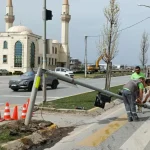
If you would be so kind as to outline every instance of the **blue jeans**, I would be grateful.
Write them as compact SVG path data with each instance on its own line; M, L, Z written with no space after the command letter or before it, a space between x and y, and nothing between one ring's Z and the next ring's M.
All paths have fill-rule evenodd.
M125 107L128 117L137 116L136 111L136 100L135 93L130 92L129 90L123 89L123 100Z

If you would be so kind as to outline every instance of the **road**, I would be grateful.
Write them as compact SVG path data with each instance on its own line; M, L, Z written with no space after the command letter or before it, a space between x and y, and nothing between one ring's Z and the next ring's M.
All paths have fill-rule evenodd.
M53 147L49 148L45 148L45 150L149 150L150 148L150 120L149 115L150 117L150 111L146 109L144 110L144 114L140 113L138 113L139 118L140 116L140 121L136 122L129 122L128 123L123 103L122 104L115 107L96 117L92 117L88 116L81 120L72 125L76 127L74 131L53 146ZM56 123L57 123L56 119L56 115L54 120L53 118L55 117L50 117L52 122L53 120L55 124ZM76 119L76 118L72 116L71 120ZM64 116L62 114L62 120ZM69 120L68 123L69 125Z
M26 101L30 96L31 93L27 91L22 90L17 92L15 92L8 88L8 83L10 78L13 78L10 76L0 76L0 105L2 105L8 102L11 104L15 104L21 105L26 102ZM86 92L90 91L92 90L79 86L72 86L62 83L61 82L58 86L58 89L54 90L53 91L50 87L47 91L47 98L48 100L52 100L63 97L68 96L69 96ZM77 79L79 80L86 83L100 88L104 88L104 84L105 80L103 79ZM124 76L122 77L118 77L112 78L111 86L118 85L126 83L129 79L129 76ZM38 91L36 102L37 103L42 101L42 91Z

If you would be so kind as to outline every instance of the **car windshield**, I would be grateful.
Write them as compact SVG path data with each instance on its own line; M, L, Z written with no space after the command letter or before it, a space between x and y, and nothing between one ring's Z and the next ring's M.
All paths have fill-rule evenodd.
M36 73L32 72L27 72L22 75L24 76L32 76Z

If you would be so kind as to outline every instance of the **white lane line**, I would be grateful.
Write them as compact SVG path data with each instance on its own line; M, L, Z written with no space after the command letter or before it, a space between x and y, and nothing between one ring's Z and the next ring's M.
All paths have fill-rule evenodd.
M148 143L149 143L150 139L150 117L139 129L135 132L134 133L120 148L122 150L144 150Z
M0 95L0 97L9 97L13 98L11 97L18 98L29 98L31 96L26 96L14 95ZM46 97L52 99L57 99L62 97ZM35 98L42 98L42 96L38 96Z

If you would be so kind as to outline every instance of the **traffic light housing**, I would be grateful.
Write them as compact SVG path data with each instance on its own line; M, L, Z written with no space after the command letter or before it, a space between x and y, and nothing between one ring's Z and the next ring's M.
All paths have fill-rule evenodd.
M47 10L46 8L46 20L52 20L53 15L51 10Z
M105 108L105 103L110 103L111 101L111 96L106 95L102 93L98 93L98 96L97 94L94 106L99 107L103 109Z

